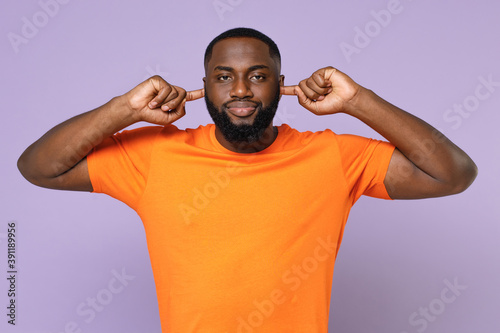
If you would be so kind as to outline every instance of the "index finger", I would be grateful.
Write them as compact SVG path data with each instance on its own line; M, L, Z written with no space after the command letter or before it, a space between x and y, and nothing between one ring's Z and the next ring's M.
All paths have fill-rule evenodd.
M188 91L186 94L186 101L191 101L199 99L203 97L204 97L204 88L203 88L201 89L200 89L192 91Z
M297 86L280 86L280 93L283 95L296 95L296 94L295 90Z

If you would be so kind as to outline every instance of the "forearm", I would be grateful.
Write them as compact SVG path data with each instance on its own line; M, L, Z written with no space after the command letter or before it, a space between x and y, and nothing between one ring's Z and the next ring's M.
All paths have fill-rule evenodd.
M398 148L411 162L421 170L438 181L449 184L456 184L467 187L476 176L476 166L469 156L436 129L422 120L404 111L384 100L371 91L361 87L358 93L343 111L359 119L379 133Z
M136 121L122 97L117 97L100 107L72 118L54 127L25 150L19 159L18 164L19 169L26 178L31 181L38 179L48 179L57 177L71 169L83 159L91 150L105 139L120 130L130 125Z

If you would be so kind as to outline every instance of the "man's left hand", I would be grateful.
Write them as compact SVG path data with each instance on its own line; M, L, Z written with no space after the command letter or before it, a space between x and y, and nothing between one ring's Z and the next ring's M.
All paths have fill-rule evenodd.
M281 95L297 95L299 103L308 110L317 115L321 115L332 114L346 111L349 103L353 101L358 92L362 87L357 84L348 76L342 72L332 67L326 67L315 71L309 78L302 80L297 86L281 86Z

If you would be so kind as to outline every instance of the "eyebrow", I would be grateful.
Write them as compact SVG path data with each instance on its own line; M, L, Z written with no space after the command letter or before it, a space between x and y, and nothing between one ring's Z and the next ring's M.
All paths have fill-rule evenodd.
M269 67L265 65L256 65L252 66L248 69L251 71L259 69L269 69Z
M229 71L229 72L233 71L233 68L232 67L224 66L216 66L214 69L214 71L218 71L216 70L223 71Z
M234 71L234 68L227 66L216 66L214 69L214 71L226 71L230 72ZM251 71L259 69L269 69L269 66L263 65L256 65L249 67L248 70Z

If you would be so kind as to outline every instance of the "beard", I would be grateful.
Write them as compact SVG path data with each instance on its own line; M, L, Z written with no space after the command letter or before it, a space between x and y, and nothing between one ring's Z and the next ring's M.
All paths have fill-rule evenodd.
M234 99L223 104L220 109L216 107L205 93L205 102L210 115L216 126L220 131L228 142L235 143L253 143L259 141L262 137L265 131L271 123L274 117L278 107L280 96L280 90L277 88L277 92L269 106L264 108L260 102L256 106L256 111L257 113L252 124L234 124L228 115L227 106L228 103L236 101L244 101L244 99Z

